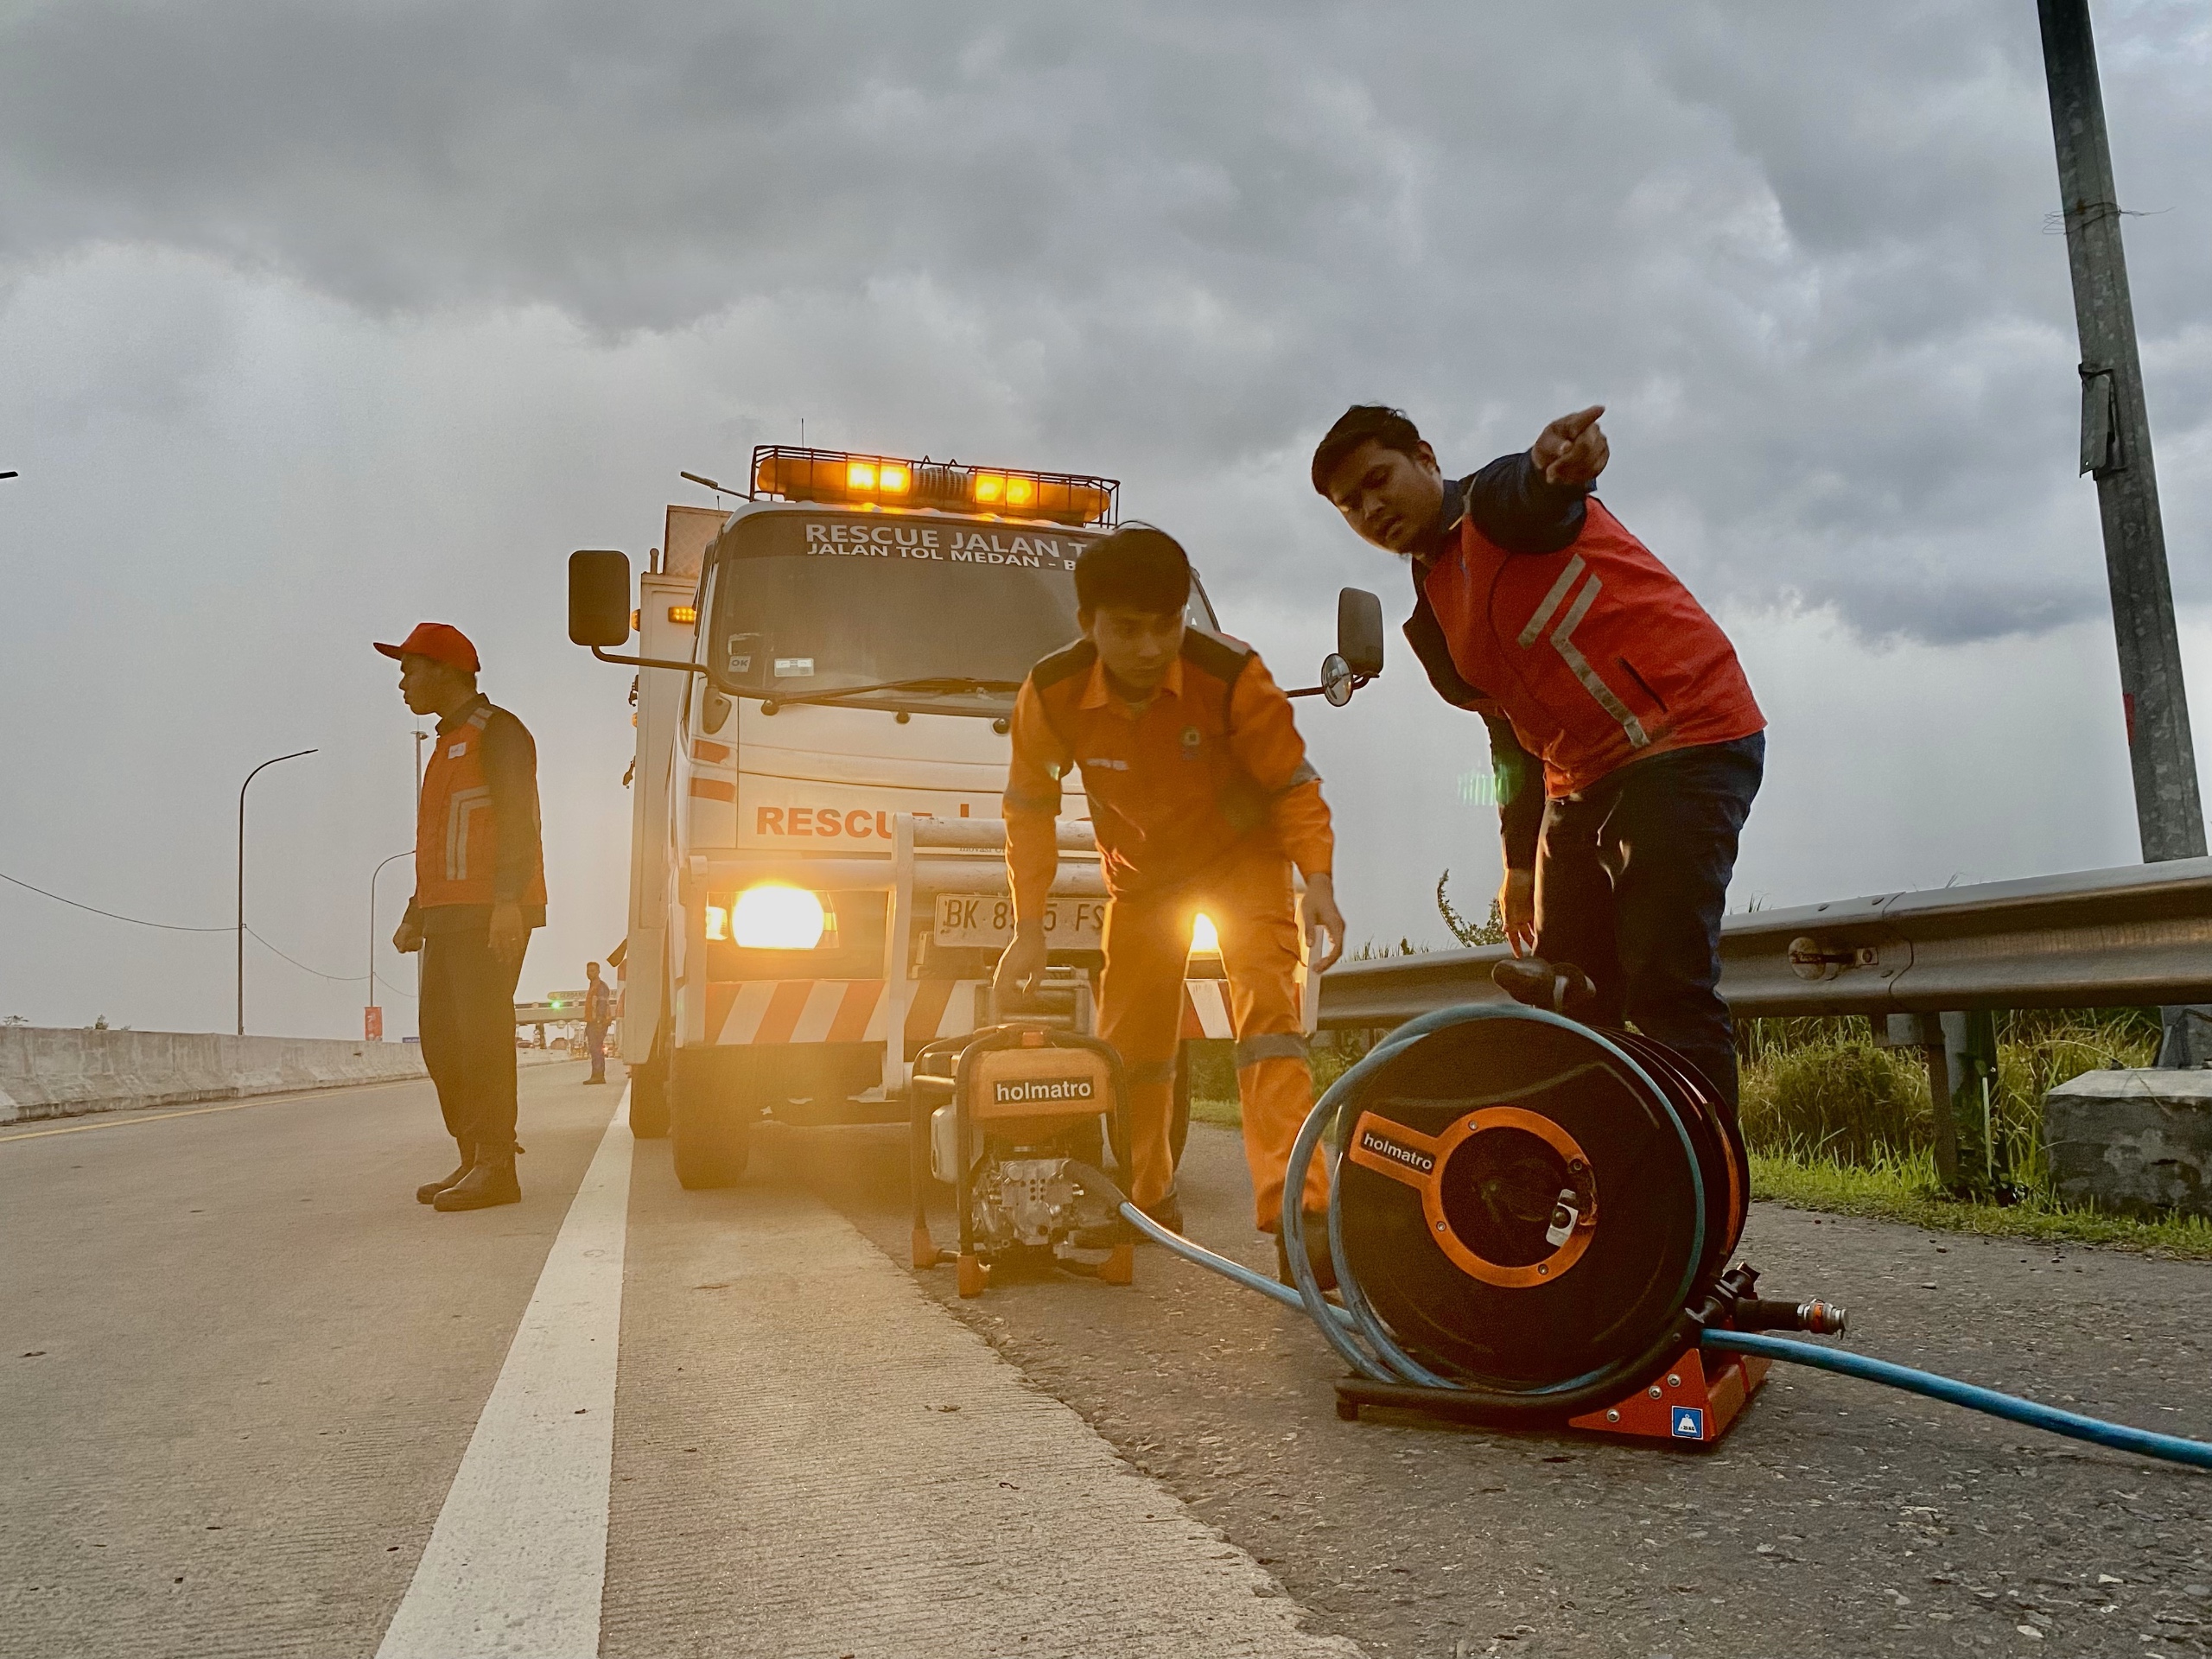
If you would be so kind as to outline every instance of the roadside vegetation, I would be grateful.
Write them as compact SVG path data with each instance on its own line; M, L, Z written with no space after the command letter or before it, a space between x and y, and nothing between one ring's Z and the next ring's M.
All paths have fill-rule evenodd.
M1939 1185L1933 1156L1935 1116L1922 1051L1878 1046L1866 1018L1750 1020L1739 1030L1742 1127L1751 1154L1754 1197L1806 1209L1898 1222L1935 1230L2123 1248L2212 1261L2212 1223L2197 1217L2147 1221L2058 1204L2050 1191L2040 1133L2042 1099L2050 1088L2089 1069L2150 1065L2159 1044L2156 1012L2142 1009L2024 1011L1999 1016L1999 1072L1989 1117L1997 1201L1955 1198ZM1230 1128L1240 1124L1230 1043L1192 1044L1192 1117ZM1363 1034L1345 1032L1317 1039L1311 1056L1317 1093L1332 1082L1367 1049ZM1457 939L1469 946L1501 941L1495 902L1484 924L1471 925L1452 909L1446 893L1447 872L1437 887L1438 909ZM1423 948L1405 941L1351 951L1352 961L1416 954Z
M2159 1044L2156 1014L2146 1009L2022 1011L1999 1016L1999 1069L1991 1102L1990 1135L1999 1202L1953 1197L1938 1182L1933 1155L1935 1115L1922 1052L1876 1046L1866 1020L1840 1018L1747 1020L1738 1039L1742 1063L1741 1123L1751 1150L1754 1196L1805 1208L1897 1221L1933 1229L2061 1243L2093 1243L2212 1260L2212 1224L2197 1217L2149 1221L2059 1204L2051 1193L2040 1132L2042 1100L2050 1089L2090 1069L2150 1065Z

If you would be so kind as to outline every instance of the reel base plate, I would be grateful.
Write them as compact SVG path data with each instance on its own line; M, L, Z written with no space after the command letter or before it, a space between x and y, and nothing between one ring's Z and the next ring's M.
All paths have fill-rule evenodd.
M1568 1426L1595 1433L1642 1439L1656 1439L1707 1446L1717 1444L1747 1406L1751 1397L1764 1381L1771 1362L1756 1357L1731 1354L1718 1357L1709 1375L1701 1349L1692 1348L1681 1356L1660 1378L1613 1405L1570 1419Z
M1702 1448L1715 1446L1738 1419L1766 1377L1771 1363L1758 1357L1732 1354L1716 1356L1710 1368L1700 1349L1688 1348L1651 1382L1608 1406L1568 1419L1566 1427L1605 1435ZM1532 1427L1525 1415L1503 1423L1495 1413L1456 1390L1345 1378L1336 1382L1337 1413L1341 1421L1357 1421L1363 1406L1412 1410L1439 1418L1497 1427Z

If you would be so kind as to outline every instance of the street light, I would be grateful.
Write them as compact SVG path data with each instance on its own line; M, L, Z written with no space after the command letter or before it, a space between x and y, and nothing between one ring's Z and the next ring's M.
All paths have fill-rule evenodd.
M240 787L238 822L238 861L236 946L236 986L237 1034L242 1038L245 1033L244 1013L244 921L245 803L247 788L261 770L283 761L319 752L312 748L270 758L249 772Z
M367 994L366 1004L371 1009L376 1007L374 961L377 941L376 904L376 884L382 869L396 860L413 856L412 849L385 857L372 870L369 906ZM367 1039L365 1014L365 1041Z

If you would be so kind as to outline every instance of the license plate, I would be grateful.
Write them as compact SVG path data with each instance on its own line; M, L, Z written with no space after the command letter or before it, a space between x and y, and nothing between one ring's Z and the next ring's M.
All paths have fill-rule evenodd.
M934 921L934 942L940 946L999 947L1011 942L1014 931L1014 911L1011 898L1004 896L946 893L937 897ZM1043 920L1048 942L1057 949L1095 950L1100 947L1106 906L1105 899L1051 899Z

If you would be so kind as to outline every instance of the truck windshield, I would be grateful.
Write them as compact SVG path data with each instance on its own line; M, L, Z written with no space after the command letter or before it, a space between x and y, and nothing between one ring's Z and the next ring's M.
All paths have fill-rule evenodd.
M763 513L741 519L725 533L715 550L711 596L712 630L702 645L705 664L727 690L795 699L868 686L846 701L862 706L973 707L1000 714L1033 664L1078 637L1072 569L1077 555L1098 534L1010 524L810 512ZM1214 626L1203 596L1193 590L1190 619L1202 628Z

